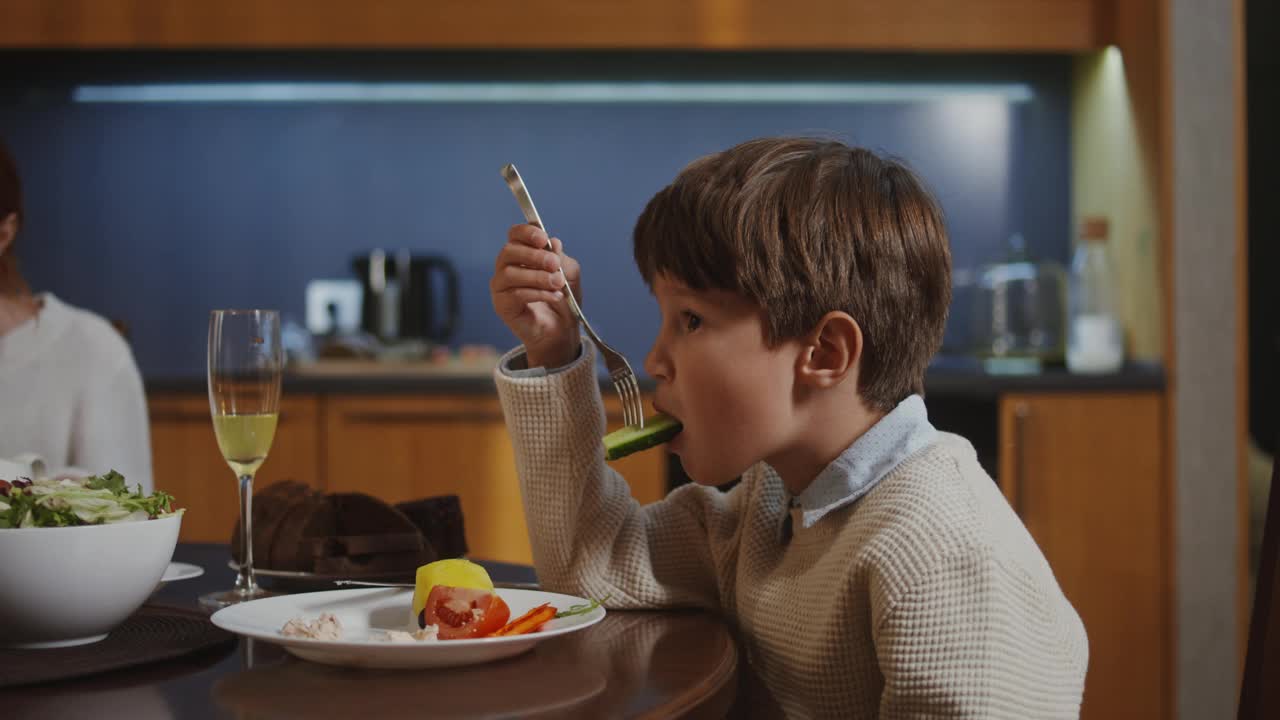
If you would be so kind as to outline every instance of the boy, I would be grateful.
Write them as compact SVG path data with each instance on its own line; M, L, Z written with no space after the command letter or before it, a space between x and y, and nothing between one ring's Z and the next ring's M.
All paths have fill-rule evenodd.
M694 162L651 199L634 228L634 257L661 310L661 328L643 367L656 382L654 406L684 423L669 445L695 483L674 490L662 501L640 508L625 483L602 459L603 414L592 346L583 344L564 298L558 267L576 284L579 266L533 225L515 226L498 257L491 289L495 310L524 345L504 357L495 377L514 447L538 576L547 589L610 600L616 608L696 606L720 610L738 627L752 668L783 712L804 717L1076 717L1088 658L1085 631L1037 547L963 438L938 432L929 424L921 394L926 365L940 345L950 297L950 256L941 211L911 172L893 161L832 141L781 138L754 140ZM727 493L714 488L741 475L742 481Z

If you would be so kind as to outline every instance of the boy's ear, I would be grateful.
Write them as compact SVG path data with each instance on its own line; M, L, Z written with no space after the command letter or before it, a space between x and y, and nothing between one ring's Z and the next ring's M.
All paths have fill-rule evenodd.
M834 387L852 374L856 376L863 348L863 339L860 327L849 314L839 311L832 311L823 316L806 339L805 344L797 361L797 378L801 383L817 388Z

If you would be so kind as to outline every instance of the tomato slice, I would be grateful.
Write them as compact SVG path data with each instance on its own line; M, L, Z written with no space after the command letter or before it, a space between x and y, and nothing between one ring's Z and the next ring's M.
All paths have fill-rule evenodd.
M437 585L432 589L418 618L419 627L431 624L438 626L438 637L443 640L485 637L505 625L510 617L509 606L495 593L484 590Z

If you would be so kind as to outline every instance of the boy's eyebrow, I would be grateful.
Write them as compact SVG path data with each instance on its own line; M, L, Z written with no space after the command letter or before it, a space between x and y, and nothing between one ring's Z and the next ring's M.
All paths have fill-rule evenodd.
M681 282L669 279L665 279L664 283L666 292L671 295L685 297L702 297L706 295L705 291L696 290Z
M716 305L715 301L704 291L698 291L690 289L672 289L668 291L668 295L673 299L685 301L695 301L702 304L709 304Z
M727 292L712 288L694 289L680 282L667 279L664 283L664 293L674 299L699 301L697 302L717 306L723 304L722 300L717 298L717 294Z

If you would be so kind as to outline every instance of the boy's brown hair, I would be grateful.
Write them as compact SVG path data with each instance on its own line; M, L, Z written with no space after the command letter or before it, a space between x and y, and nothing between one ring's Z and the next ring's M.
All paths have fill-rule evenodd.
M753 140L692 162L650 200L634 227L634 257L644 279L651 288L657 274L666 274L696 290L719 289L743 295L763 310L766 341L770 346L807 334L828 311L841 310L853 317L862 330L864 343L858 391L869 406L886 412L911 394L922 392L925 367L941 345L951 294L951 259L942 210L915 174L902 164L836 141L805 138L766 138Z

